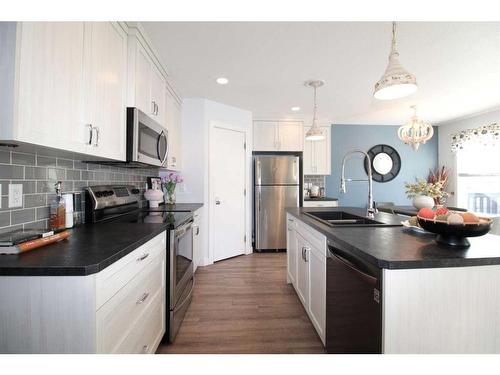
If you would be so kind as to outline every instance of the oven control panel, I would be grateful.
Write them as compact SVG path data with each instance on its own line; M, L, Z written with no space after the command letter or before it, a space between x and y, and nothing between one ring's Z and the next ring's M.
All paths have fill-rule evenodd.
M140 199L140 189L131 185L99 185L97 186L91 186L87 188L88 195L93 203L92 208L96 210L118 206L134 203L137 203Z

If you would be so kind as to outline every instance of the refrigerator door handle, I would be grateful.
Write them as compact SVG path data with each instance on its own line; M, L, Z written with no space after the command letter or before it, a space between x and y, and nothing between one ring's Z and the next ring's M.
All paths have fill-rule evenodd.
M256 164L256 170L257 174L256 178L257 182L256 180L257 185L260 185L261 183L261 164L260 160L257 160Z

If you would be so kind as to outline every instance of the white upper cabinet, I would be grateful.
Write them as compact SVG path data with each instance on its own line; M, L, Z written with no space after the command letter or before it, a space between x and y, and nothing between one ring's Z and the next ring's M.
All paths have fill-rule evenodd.
M133 106L138 108L160 124L166 128L166 80L161 72L146 49L141 43L136 36L129 37L129 61L131 65L128 72L131 72L131 85L129 99L129 106Z
M88 134L82 121L83 85L82 77L84 56L84 34L85 24L81 22L24 22L17 24L18 56L18 90L17 105L13 108L15 120L17 113L17 122L11 123L14 128L12 132L13 140L78 152L85 152L85 139Z
M171 170L175 170L179 171L181 168L181 146L182 142L181 119L181 105L173 94L168 90L166 90L166 120L168 132L168 142L169 146L167 163L166 168Z
M85 124L92 128L92 138L89 143L87 152L97 156L119 160L125 160L126 138L126 110L127 38L126 32L118 23L110 22L93 22L86 24L85 32L86 54L84 66L84 81L85 93L84 110Z
M125 148L127 60L127 35L121 24L108 22L21 22L10 28L0 27L1 38L14 44L17 53L11 56L11 50L7 51L5 57L6 70L0 72L0 81L9 78L2 75L6 72L17 71L16 79L13 83L10 94L14 105L5 111L11 111L10 119L0 133L3 139L111 159L125 160Z
M296 121L254 121L253 126L253 151L303 151L303 131L302 122Z
M331 141L330 136L331 132L330 127L321 127L322 131L325 136L325 139L320 141L309 141L305 140L305 134L309 128L304 128L304 151L303 156L304 174L309 175L327 175L331 174Z

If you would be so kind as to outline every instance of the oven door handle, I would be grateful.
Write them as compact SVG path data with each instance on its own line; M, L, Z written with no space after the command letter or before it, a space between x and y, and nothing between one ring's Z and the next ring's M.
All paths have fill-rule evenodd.
M175 230L175 237L177 237L181 236L187 232L190 228L192 228L194 220L192 219Z

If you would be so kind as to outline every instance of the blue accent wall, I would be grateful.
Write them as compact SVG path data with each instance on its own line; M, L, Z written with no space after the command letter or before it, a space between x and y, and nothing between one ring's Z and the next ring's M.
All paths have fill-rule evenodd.
M340 206L366 207L367 201L367 182L347 182L347 194L340 194L341 165L343 156L349 151L355 149L360 149L366 152L372 147L379 144L387 144L396 149L401 158L401 169L397 177L391 181L385 183L373 182L373 193L375 202L393 202L397 205L411 205L411 201L406 198L404 182L412 182L417 178L426 178L429 170L437 167L438 161L438 135L436 130L432 139L415 151L409 146L401 142L397 135L398 126L372 125L332 125L331 140L331 175L326 176L326 195L333 197L338 197ZM346 163L346 178L366 178L363 162L363 155L352 155Z

